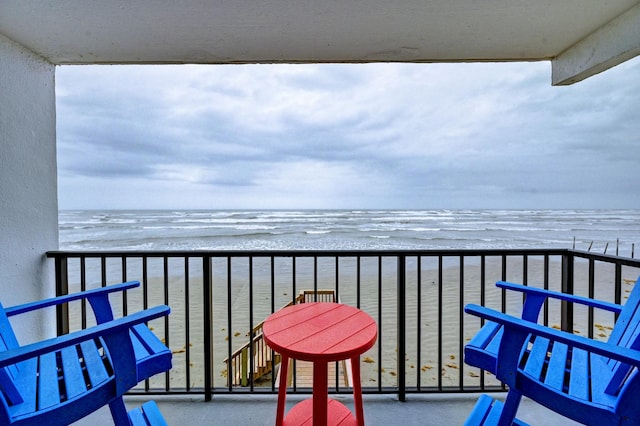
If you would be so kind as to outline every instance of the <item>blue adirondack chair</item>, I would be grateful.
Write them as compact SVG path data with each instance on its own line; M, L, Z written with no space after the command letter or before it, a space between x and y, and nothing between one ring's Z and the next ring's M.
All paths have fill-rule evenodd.
M166 306L159 306L115 319L108 298L110 294L139 286L138 281L121 284L7 308L0 307L0 425L67 425L108 404L115 424L120 425L166 425L156 405L151 401L128 413L122 397L125 392L152 375L171 368L171 352L144 324L149 321L168 315L171 310ZM9 321L12 316L80 299L86 299L94 311L97 325L86 329L30 344L21 347Z
M498 425L525 424L515 418L520 400L523 395L570 419L589 425L640 425L640 419L640 376L637 371L640 364L640 287L637 282L625 306L507 283L499 282L500 287L524 292L526 296L521 319L477 305L468 305L464 311L488 321L465 348L465 362L492 372L510 388L504 404L483 394L467 420L467 425ZM547 327L536 323L541 307L547 296L613 312L619 315L608 341L602 342Z
M546 290L503 281L498 281L495 286L510 291L525 293L525 299L522 309L521 318L532 322L537 322L542 307L545 301L550 298L588 306L616 313L620 313L624 309L620 305L579 296ZM496 364L498 351L504 332L502 325L494 322L488 321L464 348L465 356L465 363L477 367L495 374L497 370ZM632 293L627 303L627 311L631 309L634 304L640 303L640 286L636 286L637 290ZM623 320L612 332L609 341L615 343L620 340L625 322Z

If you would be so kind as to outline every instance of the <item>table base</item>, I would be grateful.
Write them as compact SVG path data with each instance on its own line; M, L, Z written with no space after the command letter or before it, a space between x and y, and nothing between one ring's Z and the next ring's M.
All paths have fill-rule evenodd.
M327 410L327 426L346 426L357 425L357 421L350 410L340 402L333 399L328 399ZM313 399L309 398L295 405L289 412L283 422L283 426L292 426L307 425L309 426L313 424Z

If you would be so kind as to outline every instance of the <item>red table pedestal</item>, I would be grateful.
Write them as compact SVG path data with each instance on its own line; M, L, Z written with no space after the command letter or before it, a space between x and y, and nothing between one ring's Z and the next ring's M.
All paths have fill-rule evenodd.
M276 426L285 425L307 425L320 426L349 425L364 425L360 373L360 355L372 347L377 339L377 327L374 320L366 313L354 307L335 303L305 303L288 307L271 315L264 323L263 330L265 340L270 347L282 355L276 419ZM295 405L284 418L289 358L313 361L313 398L305 400ZM328 362L351 359L355 415L339 401L328 398Z

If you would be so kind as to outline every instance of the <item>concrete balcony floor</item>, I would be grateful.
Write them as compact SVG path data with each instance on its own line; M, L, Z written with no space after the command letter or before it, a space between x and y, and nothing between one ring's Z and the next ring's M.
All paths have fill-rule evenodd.
M198 399L183 397L155 397L164 416L170 426L190 426L209 425L213 426L258 425L270 426L274 425L277 396L273 395L241 395L235 396L221 395L208 402ZM409 394L406 402L399 402L394 395L364 395L365 422L369 426L388 426L392 425L415 426L448 426L463 425L479 394L461 394L417 395ZM563 418L531 401L524 399L520 407L518 417L531 425L543 425L566 426L579 424ZM75 423L74 426L97 426L113 424L107 407ZM135 397L126 398L127 408L134 408L152 397ZM288 395L287 400L287 410L308 396L302 395ZM352 398L347 395L332 396L353 410Z

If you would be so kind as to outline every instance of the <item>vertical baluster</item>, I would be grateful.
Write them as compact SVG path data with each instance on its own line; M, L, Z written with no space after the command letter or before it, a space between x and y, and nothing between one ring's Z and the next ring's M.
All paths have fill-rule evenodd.
M438 294L437 298L438 308L438 364L437 382L439 391L442 391L442 380L443 358L443 338L442 334L443 328L442 321L443 323L443 259L442 255L438 255Z
M406 364L405 357L407 352L406 347L406 259L405 255L399 255L397 258L397 309L397 334L398 342L397 363L398 399L403 402L406 400Z
M232 360L233 346L232 301L232 293L233 289L232 282L231 257L225 257L226 261L227 277L227 304L226 308L227 316L227 344L228 348L227 359ZM233 392L233 384L236 372L234 371L227 371L228 377L228 388L229 392Z
M486 256L483 254L480 259L480 305L485 307L486 301ZM481 391L485 391L485 376L484 371L480 371L480 379L479 377ZM481 319L480 325L484 327L485 320Z
M464 386L463 381L464 369L464 365L463 361L464 357L464 289L464 255L460 255L459 258L459 319L458 317L459 327L458 356L459 376L458 384L459 390L463 390Z
M185 387L188 393L191 389L191 369L190 362L191 358L190 317L190 292L189 294L190 286L190 269L189 265L190 259L187 255L184 258L184 304L185 326Z
M80 259L80 291L86 291L86 257L81 255ZM81 306L81 328L86 330L87 326L87 301L82 299Z
M421 391L421 373L422 339L422 288L422 255L417 255L416 299L416 310L417 308L416 317L416 347L417 345L416 358L417 390Z
M211 401L212 397L212 390L213 384L212 380L213 370L213 354L212 331L213 318L212 299L212 281L213 277L212 258L209 256L203 256L203 312L204 358L204 387L205 401ZM227 367L227 372L229 379L231 374L230 367Z
M377 257L378 261L378 291L377 295L378 299L377 301L378 313L378 361L379 365L378 374L378 391L382 391L382 373L383 359L382 355L383 329L382 302L382 296L383 292L382 285L382 256L378 255Z
M248 260L249 262L249 331L249 372L250 390L253 391L254 387L254 374L255 364L254 360L256 356L254 345L254 318L253 305L254 301L253 296L253 256L249 256ZM259 358L263 356L263 353L261 350L258 354ZM259 365L263 365L261 361Z

